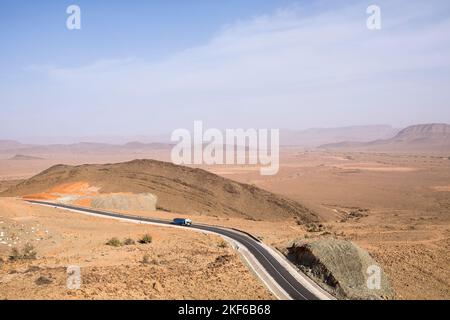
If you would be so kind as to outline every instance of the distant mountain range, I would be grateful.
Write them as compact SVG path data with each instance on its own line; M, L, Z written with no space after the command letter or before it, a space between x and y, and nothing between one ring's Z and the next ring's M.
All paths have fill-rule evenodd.
M450 148L450 124L421 124L408 127L402 130L386 125L355 126L336 128L317 128L299 131L291 130L280 130L280 146L293 146L334 150L391 151L420 151L447 152ZM161 135L161 142L144 143L135 141L122 144L87 142L68 144L58 144L42 145L24 144L11 140L0 140L0 154L17 155L76 154L141 153L157 150L170 150L174 144L166 142L165 135Z
M11 150L28 147L32 145L23 144L19 142L12 140L0 140L0 151L7 150Z
M325 144L320 146L321 149L336 150L350 150L373 151L379 151L420 152L450 152L450 124L437 124L421 124L408 127L402 130L392 138L386 139L380 139L367 142L349 141L344 141L337 143Z
M151 143L131 142L120 145L101 143L96 143L84 142L72 144L33 145L23 144L19 142L10 140L0 140L0 153L5 154L84 154L115 153L133 152L138 153L155 150L160 150L171 149L173 145L166 143Z
M359 142L370 141L380 139L387 139L396 135L400 131L388 125L370 125L368 126L354 126L334 128L314 128L300 131L288 130L280 130L280 144L284 146L293 146L314 147L325 144L335 143L345 141L361 141Z

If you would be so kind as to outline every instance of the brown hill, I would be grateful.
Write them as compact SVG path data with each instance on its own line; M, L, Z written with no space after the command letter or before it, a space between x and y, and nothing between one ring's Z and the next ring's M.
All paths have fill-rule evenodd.
M420 152L450 152L450 124L422 124L408 127L402 130L394 137L390 139L367 142L358 142L346 141L338 143L328 144L320 146L322 149L337 150L342 150L381 151Z
M301 222L317 221L317 215L298 203L253 186L232 181L203 170L191 168L153 160L134 160L130 162L113 164L72 166L64 165L56 165L0 194L4 196L22 196L41 193L62 185L82 182L98 188L100 193L116 193L120 192L143 193L152 193L158 197L158 207L164 210L182 213L193 213L217 216L228 216L259 220L277 220L291 218L295 218Z

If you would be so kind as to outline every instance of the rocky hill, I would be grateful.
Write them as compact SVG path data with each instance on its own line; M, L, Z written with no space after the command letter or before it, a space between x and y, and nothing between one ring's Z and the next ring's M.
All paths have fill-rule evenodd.
M322 287L340 299L360 299L364 300L371 299L392 299L394 294L389 281L379 265L367 252L351 242L343 240L327 239L322 239L309 242L302 240L292 243L285 253L292 262L296 264L299 268L322 285ZM368 277L379 271L379 281ZM368 288L368 283L374 286L373 288Z

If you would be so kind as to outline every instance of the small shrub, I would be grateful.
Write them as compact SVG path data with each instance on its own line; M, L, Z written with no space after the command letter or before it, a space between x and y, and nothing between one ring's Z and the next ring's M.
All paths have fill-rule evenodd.
M17 247L12 248L9 258L10 261L16 261L25 259L28 260L32 260L36 259L37 253L34 248L32 244L27 243L23 248L21 253Z
M106 242L106 246L107 245L115 247L119 247L122 246L122 243L118 238L114 237L110 239Z
M134 245L135 243L135 241L133 239L129 238L128 238L124 240L123 244L126 245Z
M224 241L222 239L222 241L218 243L218 247L221 248L227 248L228 246L228 244Z
M22 258L25 259L33 260L36 259L37 253L35 250L35 249L32 244L27 243L24 247L22 251Z
M150 244L152 242L152 238L151 235L147 234L145 234L139 241L140 244Z
M11 252L9 258L10 261L16 261L22 259L22 256L18 248L15 247L11 249Z
M150 264L150 256L147 254L143 256L142 263L145 264Z
M325 228L324 225L320 224L310 223L306 225L306 228L307 232L311 232L312 233L316 232L320 232L324 231Z

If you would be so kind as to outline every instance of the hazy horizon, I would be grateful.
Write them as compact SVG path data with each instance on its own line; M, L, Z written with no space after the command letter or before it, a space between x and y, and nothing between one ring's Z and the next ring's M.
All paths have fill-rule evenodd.
M7 140L19 142L25 144L40 144L44 145L55 144L69 144L86 142L91 143L123 144L131 142L152 143L165 143L170 141L171 132L169 132L154 134L143 134L121 135L104 135L78 136L40 136L18 137L14 138L8 137L0 137L0 140L8 141ZM302 129L280 128L281 134L298 133L305 133L312 132L316 130L321 130L325 131L330 130L338 130L354 128L366 128L370 129L381 128L390 128L394 132L399 131L404 128L399 128L385 124L375 124L373 125L358 125L339 127L314 127ZM193 130L193 126L184 128L192 132ZM216 128L223 132L228 128ZM209 127L205 127L204 130L210 129ZM249 128L241 128L245 130Z

